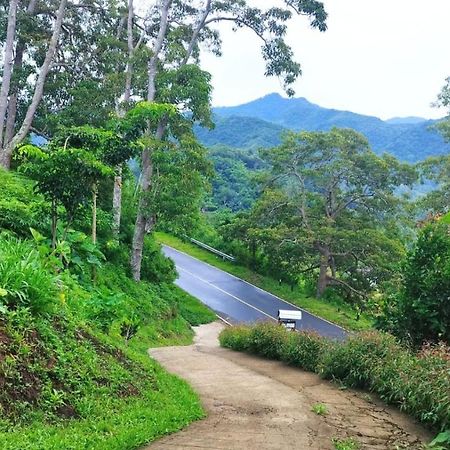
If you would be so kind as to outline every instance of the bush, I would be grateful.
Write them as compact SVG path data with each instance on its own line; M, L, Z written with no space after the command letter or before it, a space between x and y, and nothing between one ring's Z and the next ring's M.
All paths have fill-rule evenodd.
M450 226L442 222L436 222L428 225L422 230L414 247L409 254L403 270L404 274L403 288L400 293L393 295L385 305L384 312L378 323L379 327L393 333L400 338L418 347L422 345L424 341L432 341L437 342L441 340L450 342L450 304L449 300L450 284Z
M239 351L245 351L249 350L250 338L251 329L246 326L237 326L232 328L227 328L222 331L219 336L219 339L221 346L234 350Z
M171 283L175 280L177 275L173 261L169 258L165 257L161 250L161 245L157 243L152 236L145 236L144 245L141 272L141 279L146 281L158 283Z
M0 234L0 307L15 310L22 307L28 308L35 313L39 313L48 312L55 303L58 293L58 277L49 271L41 257L29 242L19 240L15 238Z
M334 343L328 347L326 352L323 353L317 368L319 373L325 378L342 380L348 386L364 388L371 387L371 383L373 379L376 368L380 366L382 362L402 352L402 349L393 336L384 333L374 332L366 332L351 336L343 343Z
M33 191L33 182L0 168L0 230L3 229L11 231L22 237L30 236L29 228L34 228L41 229L45 228L47 224L46 217L49 207L42 197Z
M243 326L225 329L219 337L221 345L234 350L245 351L280 360L304 369L314 371L324 378L340 381L349 386L364 388L376 393L387 402L392 403L421 421L437 429L446 430L450 425L450 348L442 343L436 345L428 344L416 355L400 345L396 338L391 335L374 331L356 334L349 337L344 341L332 341L313 333L289 333L282 327L267 322L250 327Z
M325 340L319 335L317 333L304 331L305 332L291 333L282 351L281 359L287 363L311 371L317 371L317 366L321 356L325 352L325 348L330 347L330 343Z
M268 323L262 323L257 326L251 328L249 339L249 350L259 355L273 359L280 359L289 337L284 328Z

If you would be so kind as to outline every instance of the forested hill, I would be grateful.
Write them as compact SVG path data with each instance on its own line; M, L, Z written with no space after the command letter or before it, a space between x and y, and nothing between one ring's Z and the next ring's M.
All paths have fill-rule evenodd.
M214 108L216 126L214 130L196 129L199 139L207 146L222 144L239 148L247 148L270 147L279 143L281 132L286 129L315 131L320 130L328 130L335 126L354 129L362 133L368 138L373 149L378 152L388 151L400 159L411 162L415 162L432 155L446 154L450 152L450 144L446 144L440 134L429 128L436 122L418 118L396 118L392 120L384 121L378 118L345 111L324 108L314 104L303 98L286 99L277 94L271 94L241 106Z

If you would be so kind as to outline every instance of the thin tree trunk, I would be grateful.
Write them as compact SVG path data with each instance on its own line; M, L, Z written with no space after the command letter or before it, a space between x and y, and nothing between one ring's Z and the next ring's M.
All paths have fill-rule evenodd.
M52 247L53 251L56 247L57 235L57 219L58 221L57 212L57 207L56 200L52 198L52 204L51 208L52 218L51 228L52 240Z
M35 113L43 95L45 81L52 64L59 40L61 31L62 24L65 13L67 2L67 0L60 0L60 2L52 35L46 54L45 59L40 69L31 103L26 113L25 118L19 130L4 149L0 164L6 168L10 167L12 153L14 149L27 135L30 129Z
M4 138L3 144L3 148L7 146L7 145L11 140L13 136L16 117L17 111L17 106L18 94L16 89L14 89L9 98L8 105L6 123Z
M140 197L139 202L132 245L131 260L131 268L133 277L135 281L140 281L141 275L141 267L145 234L149 228L149 223L150 215L148 210L149 208L148 195L150 191L151 183L151 179L153 172L153 165L150 148L145 148L142 153L142 165ZM164 39L166 35L168 23L168 15L172 0L164 0L162 6L160 27L153 51L153 54L149 61L148 68L148 81L147 100L151 102L154 101L156 90L155 80L157 71L157 66L158 58L163 46ZM166 126L166 122L160 122L156 135L156 139L162 139Z
M113 233L116 239L119 237L121 221L122 189L122 165L118 165L116 169L116 174L114 178L113 201Z
M124 95L124 101L125 103L129 102L131 96L131 92L133 69L133 58L134 54L133 35L133 27L134 9L133 0L129 0L128 5L127 32L128 56L128 60L126 70L126 75ZM116 174L114 178L113 197L113 203L112 207L113 211L113 232L115 239L119 238L121 220L122 190L122 184L123 180L122 177L123 169L122 165L116 166ZM118 116L123 117L125 112L119 107Z
M15 38L18 0L11 0L9 6L6 38L3 65L2 82L0 92L0 144L3 139L4 124L5 120L9 93L12 74L13 62L14 38Z
M172 0L164 0L162 6L160 26L156 42L155 43L152 56L149 61L148 66L148 78L147 101L154 101L156 90L155 82L157 71L157 64L160 52L161 52L165 36L167 31L168 21L168 15Z
M316 295L318 299L323 295L328 285L328 279L329 257L329 253L327 249L325 249L321 252L320 267L319 276L317 284L317 291Z
M3 142L3 147L5 147L11 140L14 134L15 122L17 114L17 106L19 86L13 84L8 103L6 127ZM14 61L13 73L19 73L23 66L23 58L25 51L26 43L22 36L20 37L17 43ZM27 9L27 14L30 16L34 14L36 4L36 0L30 0Z
M144 148L142 155L141 189L138 207L138 211L135 226L135 230L133 238L132 247L131 266L133 277L136 281L140 281L141 267L145 234L151 231L152 220L151 219L152 215L149 209L149 201L148 196L150 191L153 172L153 162L150 148ZM161 140L165 131L166 121L160 121L156 135L156 139Z
M133 0L129 0L128 5L127 33L128 57L126 72L125 88L124 95L124 101L127 102L130 100L131 92L133 65L134 48L133 41L133 25L134 11Z
M97 241L97 202L98 188L96 183L95 182L92 186L92 240L94 244L95 245Z
M191 56L198 39L200 33L202 29L205 25L205 23L211 10L211 6L212 0L207 0L204 10L200 18L195 29L194 30L184 58L182 61L181 66L186 65Z
M97 183L93 183L92 188L92 241L95 246L97 242L97 205L98 187ZM93 265L92 268L92 279L95 285L97 278L97 271L95 265Z

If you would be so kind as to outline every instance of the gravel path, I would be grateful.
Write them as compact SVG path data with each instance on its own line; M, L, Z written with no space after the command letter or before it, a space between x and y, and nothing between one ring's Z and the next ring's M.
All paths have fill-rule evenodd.
M219 322L196 328L196 338L193 346L150 349L150 354L168 370L187 380L199 394L208 415L206 419L195 423L179 433L167 436L151 444L147 449L171 450L178 449L244 449L248 450L279 449L333 449L332 439L352 437L360 443L362 449L421 449L423 442L427 442L433 437L411 419L366 394L350 390L340 390L336 385L320 379L317 375L292 368L281 363L219 348L217 337L223 326ZM311 412L312 406L318 403L326 405L328 413L323 417Z

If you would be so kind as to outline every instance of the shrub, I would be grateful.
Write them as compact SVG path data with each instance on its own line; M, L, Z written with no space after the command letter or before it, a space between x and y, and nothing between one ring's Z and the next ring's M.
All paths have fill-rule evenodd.
M144 245L141 272L141 279L146 281L160 283L172 283L176 278L176 272L174 262L169 258L165 257L161 250L161 245L157 243L152 236L145 236Z
M20 240L15 238L0 234L0 307L14 310L21 307L29 308L33 313L40 313L49 311L55 303L58 292L58 277L49 271L39 254L32 246L29 242Z
M239 351L245 351L249 350L250 337L251 329L246 326L238 326L231 328L227 328L222 331L219 337L220 344L224 347Z
M393 335L372 331L349 336L345 341L332 341L313 333L289 333L282 327L267 322L250 327L241 326L224 330L219 337L222 346L241 351L247 351L271 358L279 359L296 366L316 372L325 378L337 380L349 386L365 388L377 393L385 401L396 405L422 422L440 430L448 429L450 425L450 348L444 344L426 344L417 355L402 346Z
M259 355L273 359L281 359L284 348L288 341L289 335L283 327L270 323L265 322L251 328L249 339L249 350Z
M12 231L22 237L29 236L29 227L41 229L45 228L47 224L45 218L47 214L48 205L39 194L34 193L32 182L15 174L6 171L0 168L0 229L4 229Z
M414 247L408 255L403 271L404 277L403 288L400 293L392 296L385 306L384 311L378 322L379 327L391 332L402 339L418 347L425 341L437 341L442 340L450 342L450 304L449 300L450 284L450 227L447 223L437 222L428 225L422 230Z
M281 359L289 364L311 371L316 371L319 360L324 351L324 347L329 347L329 343L316 333L303 331L298 333L291 333L283 349Z
M318 365L318 372L325 378L342 380L346 385L354 387L371 387L371 382L374 375L374 371L385 360L397 355L402 349L393 336L387 334L376 332L366 332L350 336L344 343L334 343L324 352Z

